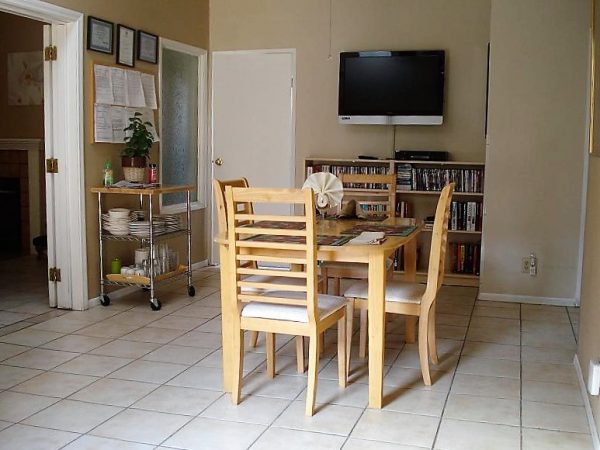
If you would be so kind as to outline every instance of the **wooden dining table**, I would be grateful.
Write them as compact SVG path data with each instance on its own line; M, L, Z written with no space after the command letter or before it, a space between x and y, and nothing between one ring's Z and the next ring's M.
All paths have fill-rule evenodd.
M368 355L369 407L380 409L383 405L383 380L385 329L385 289L387 273L386 261L398 248L403 248L404 262L404 280L414 281L416 277L417 237L423 227L416 225L410 234L403 236L387 235L384 241L377 245L317 245L317 258L322 261L363 263L368 265L368 309L369 313L368 330ZM228 266L228 247L226 233L216 235L215 240L220 249L222 322L223 364L223 387L225 392L231 392L231 383L232 363L237 356L233 355L233 345L234 340L232 324L238 307L235 299L230 298L228 286L231 270ZM358 225L365 226L365 220L326 220L317 221L317 235L342 236L351 228ZM377 222L378 226L388 226L413 225L409 219L389 218L384 221ZM406 333L408 342L415 341L415 320L412 318L407 321ZM369 223L376 227L375 223Z

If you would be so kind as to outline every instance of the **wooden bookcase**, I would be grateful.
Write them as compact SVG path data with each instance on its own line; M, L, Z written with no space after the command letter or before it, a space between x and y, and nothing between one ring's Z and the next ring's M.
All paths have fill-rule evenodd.
M444 285L479 286L479 272L475 269L472 273L459 272L458 261L463 261L464 271L468 272L480 266L483 205L484 194L485 164L480 162L438 161L418 161L339 159L312 157L304 160L304 171L305 177L317 171L326 171L337 175L341 173L366 173L397 174L397 214L423 221L430 216L434 216L440 189L447 173L459 179L453 198L452 213L455 221L450 221L449 244ZM426 277L431 237L431 230L425 229L419 237L418 250L418 278L423 281ZM469 227L465 224L467 216L471 219ZM408 210L403 210L400 205L408 205Z

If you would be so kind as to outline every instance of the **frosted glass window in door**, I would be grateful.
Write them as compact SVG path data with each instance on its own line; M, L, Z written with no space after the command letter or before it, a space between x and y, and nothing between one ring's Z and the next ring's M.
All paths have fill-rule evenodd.
M163 48L161 61L162 69L161 89L162 111L161 121L162 129L161 157L162 161L162 183L168 185L193 185L197 187L191 193L193 202L198 201L199 147L198 137L199 127L198 107L199 71L199 60L197 56L167 48ZM182 204L186 201L186 193L175 193L173 194L163 194L162 206Z

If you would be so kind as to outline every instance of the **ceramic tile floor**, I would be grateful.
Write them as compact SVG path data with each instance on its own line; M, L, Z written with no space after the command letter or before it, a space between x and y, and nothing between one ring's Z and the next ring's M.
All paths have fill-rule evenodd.
M69 312L32 323L27 321L24 328L0 336L0 449L9 449L257 449L420 449L472 450L592 449L589 429L572 362L576 344L578 309L475 301L477 290L470 288L445 287L441 292L438 309L440 365L434 368L434 386L427 387L422 384L416 346L403 344L403 326L397 318L391 318L387 329L384 390L386 407L382 410L366 409L368 392L366 362L359 360L353 347L351 385L345 390L337 388L335 353L335 332L328 334L319 377L317 414L311 418L303 416L306 377L295 373L294 343L288 337L278 337L277 378L266 379L264 348L260 345L246 354L243 399L239 407L232 406L221 385L219 273L211 267L195 274L196 298L188 298L184 285L173 285L160 293L163 309L152 313L143 293L115 300L110 307L99 306L84 312Z

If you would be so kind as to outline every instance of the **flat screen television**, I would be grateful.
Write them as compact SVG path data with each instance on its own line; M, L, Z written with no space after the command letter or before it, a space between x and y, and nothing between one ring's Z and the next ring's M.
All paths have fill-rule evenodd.
M340 52L338 120L344 124L374 124L439 125L443 122L445 64L445 50L430 50L426 51L376 51Z

